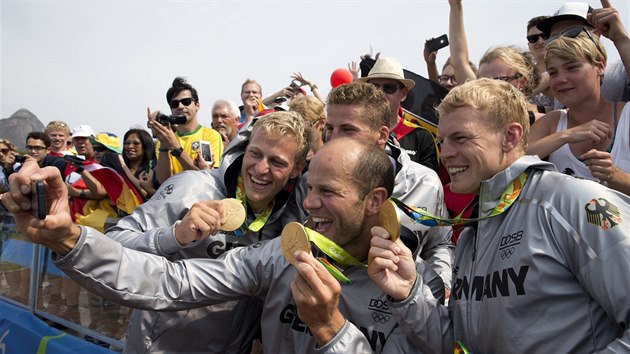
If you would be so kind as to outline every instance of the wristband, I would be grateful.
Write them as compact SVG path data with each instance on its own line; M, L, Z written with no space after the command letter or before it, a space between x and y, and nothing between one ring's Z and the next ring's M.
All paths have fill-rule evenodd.
M75 172L81 174L84 170L85 169L81 166L79 166L75 168Z
M81 190L80 194L79 195L80 198L86 198L85 191L86 190Z

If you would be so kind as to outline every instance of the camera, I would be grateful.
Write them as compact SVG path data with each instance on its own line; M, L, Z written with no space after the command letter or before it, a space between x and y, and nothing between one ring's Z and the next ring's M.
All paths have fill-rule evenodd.
M26 156L22 155L15 155L15 162L22 163L24 163L26 160Z
M165 125L172 124L185 124L186 122L186 117L183 115L167 115L162 113L158 113L157 117L156 115L156 120L161 124L167 126Z

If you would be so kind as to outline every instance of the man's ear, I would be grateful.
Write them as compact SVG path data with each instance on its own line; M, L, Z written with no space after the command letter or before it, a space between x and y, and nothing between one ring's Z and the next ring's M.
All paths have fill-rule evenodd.
M297 178L301 174L304 169L306 161L302 161L299 163L297 163L290 175L290 179Z
M504 135L502 144L502 148L504 152L509 152L518 147L523 137L523 127L518 123L514 122L507 124L504 128Z
M381 126L378 131L378 140L377 142L379 146L384 146L389 138L390 129L386 126Z
M387 190L383 187L377 187L368 193L365 198L366 211L367 215L377 215L380 211L383 204L388 198L387 194Z

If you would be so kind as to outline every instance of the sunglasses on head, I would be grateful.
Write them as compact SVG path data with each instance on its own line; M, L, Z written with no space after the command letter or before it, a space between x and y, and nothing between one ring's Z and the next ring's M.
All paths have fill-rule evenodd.
M545 41L545 46L563 36L565 37L574 38L578 37L582 32L585 32L590 40L591 40L597 49L601 51L599 44L595 40L588 29L585 27L575 27L566 30L562 32L552 35Z
M538 42L540 38L541 38L546 41L549 37L545 34L544 33L541 33L537 34L527 35L526 38L528 42L533 44L534 43Z
M500 80L506 82L507 82L521 78L523 76L520 74L514 74L516 75L508 76L500 76L492 77L492 79L496 80Z
M396 84L388 83L382 84L372 83L376 88L381 89L384 93L388 94L392 94L396 92L400 89L403 88Z
M188 106L195 100L191 97L187 97L189 98L184 98L179 100L175 99L176 100L171 100L169 103L170 108L178 108L180 103L185 106Z

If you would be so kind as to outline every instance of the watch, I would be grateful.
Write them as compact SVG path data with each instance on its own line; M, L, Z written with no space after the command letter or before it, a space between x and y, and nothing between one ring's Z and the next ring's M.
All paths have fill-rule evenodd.
M183 147L179 147L181 148L174 149L170 151L171 155L175 157L179 157L182 153L183 151Z

